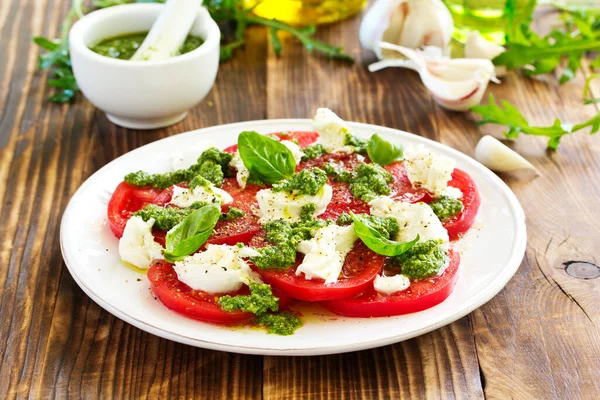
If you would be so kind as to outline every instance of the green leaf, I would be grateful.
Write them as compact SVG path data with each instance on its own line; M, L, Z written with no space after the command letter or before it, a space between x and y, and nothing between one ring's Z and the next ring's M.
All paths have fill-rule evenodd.
M169 261L175 261L193 253L201 247L206 241L212 232L221 215L220 208L215 205L208 205L198 209L190 214L178 224L168 231L165 244L166 244L165 258Z
M376 134L371 137L367 146L367 153L372 161L383 166L390 164L395 161L403 159L403 147L387 141L379 136L379 134Z
M509 0L505 11L508 17L506 41L507 50L493 60L495 65L503 65L510 69L525 68L525 74L529 76L550 73L560 66L563 58L568 58L568 66L561 72L560 83L565 83L571 79L579 68L582 60L589 52L597 51L600 46L600 15L581 10L568 10L561 15L564 25L554 29L544 37L539 36L529 27L530 21L526 21L516 24L513 17L516 12L514 0ZM517 10L522 14L527 14L527 11Z
M419 241L420 237L418 234L414 240L406 242L398 242L387 239L377 230L373 227L368 219L350 212L352 218L354 223L354 231L367 247L378 254L391 257L401 255L410 249Z
M270 28L269 30L270 34L269 36L270 38L270 42L273 48L274 54L279 57L282 51L282 45L277 35L278 30L274 28Z
M39 46L43 48L48 50L53 51L59 48L60 44L43 37L33 37L33 42Z
M292 177L296 167L296 163L292 153L285 145L276 140L252 131L246 131L241 133L238 139L238 151L243 162L253 176L268 184L273 184L281 180Z
M575 125L571 128L557 119L552 126L542 127L530 126L528 122L516 108L505 100L501 101L502 107L498 106L495 101L494 96L490 93L488 105L479 105L471 108L472 111L482 116L482 120L477 123L480 125L491 123L505 126L509 129L503 133L507 138L514 139L518 138L520 133L536 136L540 136L549 137L547 147L553 150L557 149L563 136L570 134L588 127L592 127L590 134L595 134L600 126L600 112L588 120Z
M281 30L289 33L298 39L305 47L310 52L314 50L324 53L331 58L354 62L354 60L350 55L343 53L343 48L338 46L333 46L313 38L314 29L293 27L287 24L274 19L268 19L253 15L246 15L243 20L253 25L254 24L261 25L278 30Z

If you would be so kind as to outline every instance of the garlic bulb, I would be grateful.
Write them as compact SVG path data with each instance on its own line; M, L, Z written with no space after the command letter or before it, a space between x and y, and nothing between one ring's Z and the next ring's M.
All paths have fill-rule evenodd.
M420 48L426 46L435 46L441 48L443 54L450 55L450 45L454 24L451 16L448 10L441 0L378 0L364 17L360 29L360 41L363 47L373 50L379 59L399 56L395 53L382 50L379 45L382 42L388 42L410 48Z
M380 45L382 49L395 50L408 59L386 59L375 63L369 66L369 70L373 72L386 67L400 67L413 69L419 73L422 81L429 90L438 104L444 108L456 111L465 111L481 102L482 97L490 80L495 80L494 66L490 60L484 59L455 59L431 57L431 52L417 50L382 42Z
M527 160L492 136L486 135L480 139L475 149L475 159L490 169L495 171L504 172L510 172L520 170L531 170L540 175L539 171Z
M467 37L464 48L464 54L465 58L484 59L492 60L500 54L506 51L505 47L498 45L487 40L477 31L471 31ZM496 67L496 76L504 76L507 71L505 66Z

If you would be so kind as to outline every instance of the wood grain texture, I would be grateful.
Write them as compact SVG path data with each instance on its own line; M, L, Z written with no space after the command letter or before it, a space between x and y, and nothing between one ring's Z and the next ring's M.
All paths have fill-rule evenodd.
M117 128L80 96L72 106L58 106L44 101L51 92L44 74L35 72L37 51L31 41L31 35L54 35L69 6L44 0L0 1L0 153L0 398L131 398L274 399L503 398L600 398L600 312L596 304L600 291L600 279L582 280L566 274L564 263L575 260L599 264L600 186L600 137L578 133L564 139L559 152L546 152L544 139L523 137L511 145L533 162L544 175L530 181L502 175L520 199L528 217L529 243L525 260L507 287L480 309L450 325L414 339L377 349L322 357L267 357L239 355L199 349L160 339L120 321L92 302L77 286L63 264L58 241L60 217L72 194L89 175L121 154L152 141L192 129L244 120L311 116L318 106L330 107L346 119L384 125L422 134L470 154L483 133L499 134L494 127L475 128L473 116L447 112L436 106L414 72L392 69L372 74L365 69L374 57L358 48L357 33L360 17L320 29L318 37L343 45L359 62L346 64L307 54L302 47L283 36L284 54L276 59L269 48L265 31L256 27L247 32L248 45L229 62L221 65L214 89L184 122L166 129L146 132ZM581 91L589 70L584 68L574 81L560 87L553 76L537 82L512 73L490 91L516 105L532 123L550 124L556 116L567 122L578 122L596 113L596 106L582 106ZM593 95L600 96L600 79L592 84ZM554 17L542 15L540 24Z

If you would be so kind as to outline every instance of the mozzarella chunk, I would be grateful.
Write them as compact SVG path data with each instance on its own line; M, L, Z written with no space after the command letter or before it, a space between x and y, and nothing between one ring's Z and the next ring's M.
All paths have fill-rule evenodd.
M200 202L226 204L232 203L233 199L230 194L225 191L211 184L207 187L201 186L197 186L193 189L185 188L177 186L173 187L173 195L170 204L183 208L191 206L194 202Z
M315 116L312 121L312 129L318 133L319 133L319 141L325 148L328 152L344 152L349 153L353 152L352 146L348 146L345 144L346 140L346 134L350 134L351 131L346 122L329 109L325 108L319 108Z
M282 140L281 143L284 145L291 151L297 165L298 164L299 164L301 160L304 155L304 153L299 146L295 143L291 141L286 140Z
M408 146L404 153L404 163L407 175L414 188L423 188L432 193L436 198L445 195L457 198L462 196L460 190L456 188L448 187L448 183L452 178L452 173L455 167L455 163L451 158L435 154L428 149L422 144L416 146L412 145Z
M300 215L303 207L311 203L315 204L316 208L313 217L322 214L326 209L332 198L332 186L325 184L315 196L290 194L286 192L275 192L271 189L264 189L259 191L256 196L259 207L256 213L260 218L259 222L262 224L279 219L284 219L292 221L300 221Z
M354 243L358 238L354 231L354 225L342 226L332 224L318 230L313 239L300 242L298 246L298 251L305 254L303 261L297 268L296 275L304 274L306 280L311 280L317 278L325 280L325 284L330 284L337 281L342 269L346 255L352 250Z
M405 276L401 274L399 274L392 276L385 276L379 275L375 277L374 284L374 289L378 292L385 294L390 294L406 290L410 285L410 280Z
M194 146L190 149L183 151L177 152L173 158L172 163L173 170L187 169L193 165L196 164L199 157L203 152L212 147L216 147L216 142L212 141L204 141Z
M243 257L257 256L258 252L249 248L240 248L236 246L218 245L208 245L205 251L188 256L174 264L174 269L177 274L178 279L193 289L213 294L234 292L240 289L242 285L252 282L260 282L258 275L250 269L249 265L244 261Z
M414 204L403 202L395 202L390 198L386 196L380 196L368 203L371 208L371 214L380 217L392 217L396 219L400 228L395 240L400 242L411 241L419 234L421 243L422 242L432 239L440 239L445 243L449 242L448 233L429 205L425 203L418 203Z
M236 179L240 187L245 188L249 177L250 173L240 156L238 151L236 152L233 157L229 164L229 166L237 170Z
M151 229L155 221L152 217L146 222L141 218L137 216L133 216L128 220L119 243L119 252L121 260L140 268L146 269L150 267L153 261L163 259L162 250L162 246L154 240Z

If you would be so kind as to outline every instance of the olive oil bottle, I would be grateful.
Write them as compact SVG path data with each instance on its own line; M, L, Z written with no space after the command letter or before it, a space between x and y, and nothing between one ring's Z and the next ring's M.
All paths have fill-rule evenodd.
M294 25L302 26L335 22L345 19L357 13L367 4L367 0L245 0L245 6L252 9L255 14L264 18L275 19Z
M487 39L499 44L504 44L505 32L509 24L518 24L527 20L531 16L537 0L443 0L450 11L454 20L455 27L454 38L463 42L470 31L477 30ZM512 20L508 17L512 15Z

